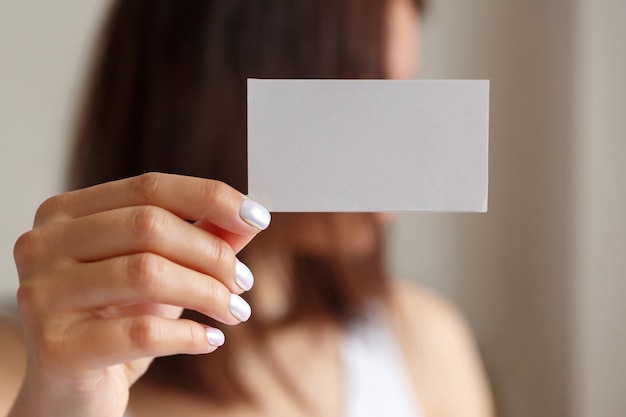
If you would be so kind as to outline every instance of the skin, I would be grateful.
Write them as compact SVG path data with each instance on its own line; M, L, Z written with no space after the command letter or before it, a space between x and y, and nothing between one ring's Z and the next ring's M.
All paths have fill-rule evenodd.
M67 416L67 409L77 416L121 416L126 408L129 387L145 372L153 357L178 353L199 354L211 352L216 349L208 344L204 326L189 320L177 320L183 307L198 310L227 325L240 323L230 312L230 294L243 292L235 283L235 254L260 231L240 218L239 211L245 197L227 185L216 181L162 174L148 174L139 177L105 184L51 198L42 204L36 215L33 230L20 237L15 246L15 256L20 282L18 300L25 327L25 343L27 347L27 367L26 378L11 416ZM200 219L202 227L196 227L182 219Z
M122 416L129 400L135 417L186 416L341 416L344 383L340 352L340 330L333 325L293 326L275 332L269 342L269 350L311 408L302 407L274 378L272 366L252 350L241 352L241 368L245 367L245 384L260 400L255 404L242 404L226 408L180 393L166 392L139 379L154 357L176 353L205 354L217 349L207 343L204 326L191 321L176 320L183 308L195 309L229 326L240 322L229 312L229 295L243 292L234 282L236 253L254 238L259 231L242 220L238 212L245 197L224 184L215 181L161 174L150 174L56 196L44 202L37 212L33 229L16 241L15 256L20 282L18 299L25 327L24 338L8 325L0 325L0 415L5 415L14 403L9 417ZM394 282L388 319L405 359L415 395L427 417L466 416L493 416L489 390L471 334L460 314L445 300L421 288ZM407 0L393 0L389 14L390 26L389 73L393 78L408 78L416 72L416 12ZM271 261L254 265L256 281L279 292ZM307 240L305 230L291 242L314 251L330 247L324 236ZM374 235L363 229L361 239L345 239L349 251L367 251ZM303 216L300 223L315 230L315 218ZM194 226L181 219L200 219Z

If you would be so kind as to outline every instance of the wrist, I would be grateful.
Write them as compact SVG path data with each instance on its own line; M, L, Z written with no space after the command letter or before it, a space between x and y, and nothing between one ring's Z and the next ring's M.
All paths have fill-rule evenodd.
M44 376L32 377L27 377L23 383L18 396L7 417L123 417L128 399L128 390L116 394L104 388L97 380L79 381L70 382Z

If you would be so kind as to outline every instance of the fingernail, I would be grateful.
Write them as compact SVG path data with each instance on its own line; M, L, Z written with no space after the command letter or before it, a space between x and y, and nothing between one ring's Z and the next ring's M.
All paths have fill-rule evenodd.
M240 211L240 216L244 221L252 226L262 230L266 229L269 225L271 218L271 216L268 210L258 203L246 198L243 202Z
M244 299L239 296L235 294L231 294L230 305L230 310L232 315L240 321L244 322L248 320L251 314L251 309L248 303Z
M249 291L252 287L254 282L254 278L249 268L244 264L237 259L236 266L235 281L238 286L245 291Z
M218 347L222 346L224 344L225 340L225 336L221 330L213 328L207 328L206 330L206 334L208 342L211 346Z

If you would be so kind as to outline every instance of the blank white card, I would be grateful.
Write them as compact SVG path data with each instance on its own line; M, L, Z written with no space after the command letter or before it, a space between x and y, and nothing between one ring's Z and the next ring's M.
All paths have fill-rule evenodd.
M248 84L248 195L272 211L289 212L408 211L483 212L487 210L488 174L489 80L269 80L249 79Z

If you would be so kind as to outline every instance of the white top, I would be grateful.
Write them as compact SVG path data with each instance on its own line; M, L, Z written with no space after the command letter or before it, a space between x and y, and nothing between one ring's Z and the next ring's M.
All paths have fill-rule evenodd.
M346 392L343 417L379 417L383 416L404 417L424 417L419 404L413 393L405 364L395 338L380 314L371 314L368 319L348 326L342 338L342 356L345 370ZM21 326L20 319L14 304L10 303L0 303L0 318L14 322ZM131 417L131 413L127 412L125 417Z
M378 417L382 416L405 417L424 417L416 397L414 397L405 363L396 340L387 325L380 316L375 315L366 321L350 326L344 335L343 340L342 352L346 374L346 393L344 417Z

